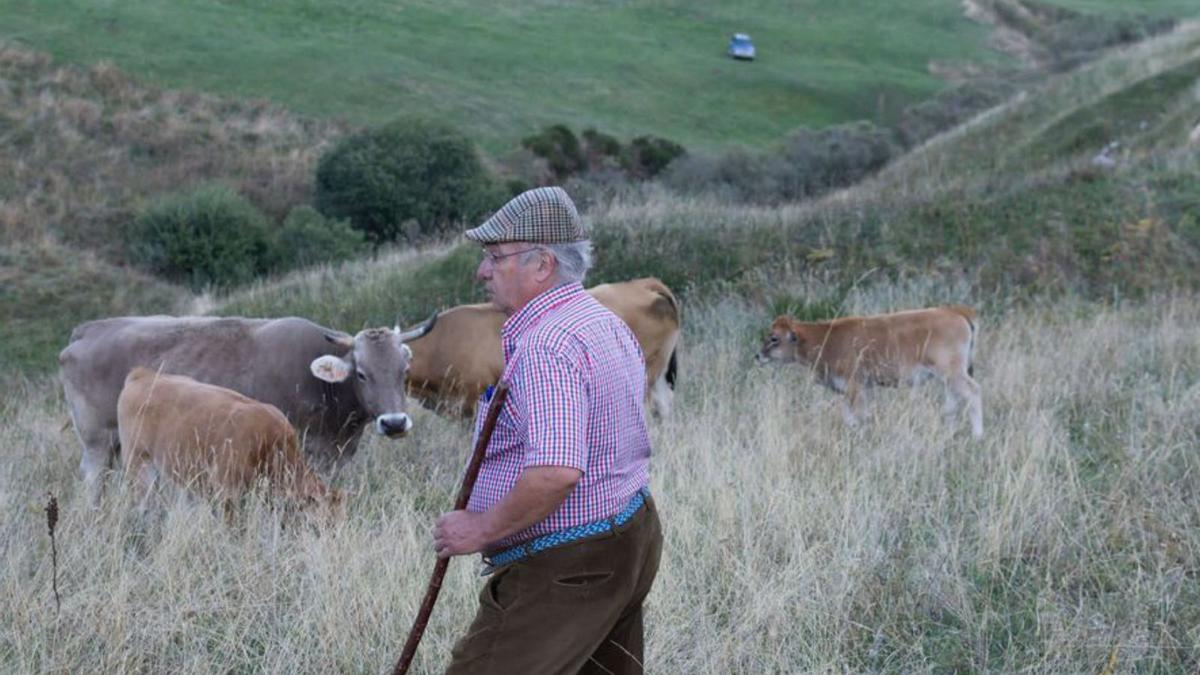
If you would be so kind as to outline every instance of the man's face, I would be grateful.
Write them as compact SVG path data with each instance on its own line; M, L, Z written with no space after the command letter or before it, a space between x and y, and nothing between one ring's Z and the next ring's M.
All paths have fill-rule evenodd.
M489 244L484 246L482 259L476 271L476 278L482 282L493 306L510 316L519 310L541 290L539 286L543 255L530 253L538 250L534 245L527 242L506 242L499 244Z

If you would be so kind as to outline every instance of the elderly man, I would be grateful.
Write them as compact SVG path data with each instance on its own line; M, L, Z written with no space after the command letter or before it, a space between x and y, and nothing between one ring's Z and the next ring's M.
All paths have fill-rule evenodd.
M469 508L441 515L434 529L435 548L440 557L482 552L492 575L480 593L477 617L453 650L449 673L642 673L643 639L642 604L656 576L662 545L660 521L647 489L650 445L643 408L645 373L640 346L628 326L584 291L581 283L591 261L590 241L571 199L560 187L532 189L514 198L484 224L464 234L484 247L476 276L483 281L493 304L508 316L501 333L509 393L488 448ZM478 403L475 434L479 434L490 403L490 389Z

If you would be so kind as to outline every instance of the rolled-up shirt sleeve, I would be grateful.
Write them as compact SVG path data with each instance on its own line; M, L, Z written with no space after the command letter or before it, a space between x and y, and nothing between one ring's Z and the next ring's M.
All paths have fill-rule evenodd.
M515 379L527 385L522 395L527 439L524 466L559 466L575 468L582 472L586 470L588 459L586 436L588 421L588 393L584 375L577 366L565 358L546 349L534 349L522 356Z

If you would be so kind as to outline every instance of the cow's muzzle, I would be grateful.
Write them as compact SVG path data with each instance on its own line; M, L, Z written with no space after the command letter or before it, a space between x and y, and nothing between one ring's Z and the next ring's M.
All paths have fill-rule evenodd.
M410 431L413 425L412 421L408 414L404 413L380 415L375 422L375 429L378 434L390 437L395 437L403 435Z

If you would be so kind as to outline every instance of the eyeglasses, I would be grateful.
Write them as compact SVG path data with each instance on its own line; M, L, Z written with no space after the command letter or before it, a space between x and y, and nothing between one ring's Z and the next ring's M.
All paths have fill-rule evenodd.
M488 261L494 266L498 265L499 262L506 258L517 255L534 251L541 250L536 247L531 247L529 248L504 254L497 254L491 251L484 249L482 256L484 260Z

